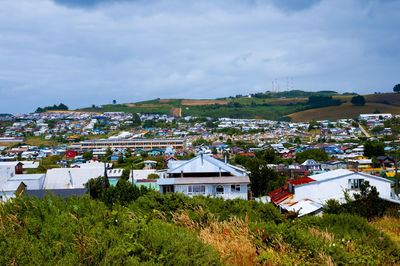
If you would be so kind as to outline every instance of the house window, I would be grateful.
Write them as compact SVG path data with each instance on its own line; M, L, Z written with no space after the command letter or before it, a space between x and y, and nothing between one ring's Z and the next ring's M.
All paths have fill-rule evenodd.
M203 194L204 196L205 192L205 186L197 185L198 186L194 185L196 186L188 186L188 195L196 195Z
M224 194L224 187L222 185L218 185L216 188L216 194Z
M236 184L235 185L231 185L231 192L235 193L236 192L240 192L240 185Z
M361 184L364 183L364 179L349 179L349 185L350 189L359 189Z

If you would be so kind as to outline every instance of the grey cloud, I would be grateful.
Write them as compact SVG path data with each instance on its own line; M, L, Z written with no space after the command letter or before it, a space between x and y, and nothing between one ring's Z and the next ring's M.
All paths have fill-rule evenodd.
M96 8L73 8L46 0L5 0L0 5L0 112L33 111L36 107L62 102L74 108L112 102L113 98L120 102L130 102L155 98L183 97L198 98L218 97L255 92L271 89L271 81L277 81L281 89L286 89L286 78L293 79L293 88L312 90L332 89L344 92L358 89L359 92L390 91L397 80L400 67L400 55L398 51L400 21L397 15L400 5L395 1L327 0L303 2L300 6L284 7L270 1L257 1L249 2L229 1L219 2L208 0L190 2L181 0L135 1L100 1Z

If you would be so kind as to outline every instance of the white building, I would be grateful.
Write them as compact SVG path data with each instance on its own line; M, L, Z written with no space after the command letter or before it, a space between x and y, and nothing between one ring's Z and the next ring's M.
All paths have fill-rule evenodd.
M209 156L202 154L188 161L170 161L169 165L169 169L167 172L168 178L159 179L157 183L160 187L160 192L164 194L171 192L179 192L191 196L196 195L200 195L216 197L221 197L225 199L233 199L237 198L246 199L248 198L247 192L250 181L245 170L234 166Z
M33 190L42 189L45 176L45 174L22 174L22 163L18 162L0 162L0 201L9 199L15 197L15 193L19 188L21 193L24 190Z
M289 211L299 211L299 216L314 214L322 211L323 205L330 199L335 199L342 203L345 203L344 192L347 191L351 197L355 193L359 193L360 185L366 181L372 186L376 187L379 193L379 197L385 200L400 204L400 199L395 195L393 187L394 182L390 180L380 177L363 173L354 172L344 169L340 169L303 178L288 180L284 189L281 188L270 193L269 194L271 201L282 209Z
M381 118L387 120L385 119L390 119L392 118L392 114L388 113L384 113L386 114L360 114L359 116L359 120L367 120L365 121L372 120L379 120Z

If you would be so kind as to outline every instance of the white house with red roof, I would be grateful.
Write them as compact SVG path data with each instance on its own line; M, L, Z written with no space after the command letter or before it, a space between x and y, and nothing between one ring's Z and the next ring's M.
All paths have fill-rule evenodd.
M270 201L283 210L299 212L299 216L319 214L327 200L331 199L335 199L343 203L345 202L344 193L346 190L351 197L355 193L359 193L360 185L366 181L372 186L376 187L379 193L379 197L385 200L400 204L400 199L394 192L394 182L385 178L358 172L354 172L344 169L339 169L324 173L302 178L288 180L285 186L269 193Z

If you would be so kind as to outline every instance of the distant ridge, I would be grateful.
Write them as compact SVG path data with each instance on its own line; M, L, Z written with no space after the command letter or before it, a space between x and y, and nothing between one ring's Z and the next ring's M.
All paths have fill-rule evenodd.
M238 118L251 118L290 121L306 121L326 119L354 118L361 113L385 112L396 113L400 113L400 94L394 93L380 93L363 95L367 102L365 106L359 107L350 104L351 98L357 94L353 93L346 93L340 94L334 91L329 91L309 92L297 90L292 91L276 92L257 93L245 96L239 95L215 99L157 99L132 103L116 104L109 104L96 107L78 109L82 111L101 112L117 112L115 111L138 113L150 113L171 114L175 116L190 116L219 118L223 117ZM311 102L312 96L315 101L321 100L323 102Z

